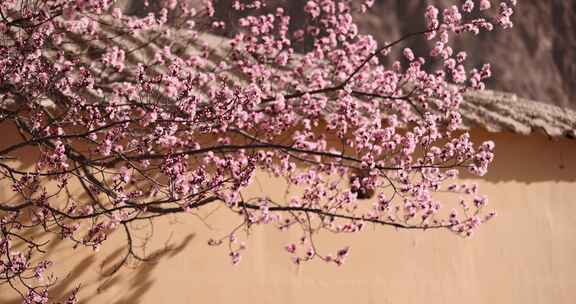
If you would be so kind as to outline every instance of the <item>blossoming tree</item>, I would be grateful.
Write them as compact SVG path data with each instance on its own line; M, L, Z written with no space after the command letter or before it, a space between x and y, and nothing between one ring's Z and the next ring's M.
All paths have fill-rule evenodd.
M224 237L214 236L209 245L226 244L233 263L237 263L244 246L236 234L259 224L301 232L302 237L285 247L297 264L316 259L340 265L350 249L345 247L331 254L321 254L313 240L319 232L356 233L368 223L405 229L443 229L466 237L495 214L483 211L486 199L478 194L475 186L454 183L460 169L482 176L493 158L493 143L473 144L462 130L458 109L466 91L484 89L484 80L490 76L490 65L467 69L465 52L452 49L448 44L454 35L474 35L498 26L509 29L514 1L464 1L441 11L431 4L424 15L428 27L380 46L370 35L360 34L353 18L369 8L375 1L327 0L307 1L302 8L304 22L292 23L281 1L229 1L236 18L222 18L212 1L158 1L159 10L144 16L127 16L110 0L5 0L0 3L0 126L17 134L17 141L0 141L0 186L3 192L12 192L14 199L0 201L0 284L7 284L28 303L48 303L48 289L55 282L44 274L52 262L43 256L51 234L70 242L71 246L99 247L111 233L125 234L125 259L144 259L133 246L132 224L171 214L188 213L208 205L220 205L236 213L239 226ZM258 171L268 172L303 190L286 201L275 201L265 196L247 199L241 194ZM416 52L405 47L391 67L381 64L381 59L408 39L429 39L434 47ZM444 212L436 192L454 192L455 205ZM219 34L229 34L215 47L208 42ZM23 151L32 151L33 159L24 165L21 159ZM83 190L83 199L70 193L73 186ZM41 240L29 236L39 231L48 236ZM65 303L76 303L75 291ZM358 200L374 197L368 206ZM327 139L336 137L338 145Z

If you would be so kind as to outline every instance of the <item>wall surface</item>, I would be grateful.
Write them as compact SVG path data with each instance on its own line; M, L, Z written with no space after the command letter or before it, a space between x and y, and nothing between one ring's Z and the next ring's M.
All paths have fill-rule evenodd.
M291 263L289 256L281 247L300 236L295 232L282 233L271 229L255 229L247 238L248 249L239 265L232 266L224 247L213 248L206 245L208 238L222 236L240 220L221 209L208 208L193 216L168 218L155 223L153 239L147 247L147 253L156 257L155 261L134 267L125 267L113 276L104 276L122 256L122 234L114 235L95 256L88 248L72 250L69 243L63 242L51 247L48 254L56 263L54 269L59 279L54 294L64 295L80 282L82 286L80 297L82 303L383 303L573 303L576 296L576 149L576 141L561 139L551 140L543 136L523 136L503 133L489 134L483 131L475 131L472 136L478 141L488 138L495 140L497 147L496 161L486 177L474 181L479 183L481 192L489 196L489 206L497 210L498 216L469 239L464 239L446 231L412 232L369 226L362 234L337 236L325 235L318 242L323 250L332 251L344 245L351 245L351 253L346 263L341 267L315 262L298 267ZM285 194L281 182L260 174L249 192L256 193L263 191L280 198ZM21 302L4 286L0 286L0 303L12 304ZM9 189L1 189L0 199L10 198Z

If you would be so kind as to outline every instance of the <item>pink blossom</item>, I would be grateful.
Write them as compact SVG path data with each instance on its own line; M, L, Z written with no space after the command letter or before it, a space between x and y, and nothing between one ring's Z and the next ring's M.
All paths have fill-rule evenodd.
M12 244L15 236L26 242L29 232L48 228L75 247L87 247L97 251L115 233L125 233L128 241L134 226L172 213L212 223L198 209L225 208L238 226L208 241L211 246L223 245L233 264L238 264L256 225L297 232L299 236L284 247L296 265L318 259L341 266L349 252L348 246L324 256L323 243L316 237L323 232L357 234L370 224L420 230L447 229L462 236L470 236L495 213L484 211L487 200L476 185L463 183L457 179L464 168L477 175L486 175L495 156L492 141L476 145L463 129L460 109L465 91L483 90L492 74L490 64L468 68L466 51L453 49L454 37L511 27L515 1L501 2L497 11L489 11L490 1L468 1L440 10L429 4L423 17L425 26L417 36L431 40L429 49L410 50L405 38L386 45L358 30L356 12L368 9L375 1L314 0L302 2L303 20L300 24L277 1L232 1L224 12L210 0L202 0L197 11L186 1L166 0L158 2L161 8L141 18L112 8L112 0L80 1L49 1L40 10L20 13L19 1L4 1L0 6L5 14L0 23L4 43L0 51L0 80L3 100L10 102L5 120L17 128L16 142L0 149L0 160L18 156L24 147L37 152L38 158L27 168L14 167L13 162L3 162L0 171L7 190L24 199L21 205L0 202L4 213L0 220L0 285L12 276L22 283L15 287L26 303L46 303L49 294L37 281L49 277L50 261L42 258L43 243L26 248ZM246 189L254 184L256 172L282 180L290 190L281 198L264 194L247 195ZM140 256L140 247L126 241L128 258ZM446 190L457 197L439 201L435 193ZM67 195L70 184L81 185L78 197ZM25 18L25 29L10 19ZM77 302L75 290L67 303ZM391 64L382 63L384 55ZM151 11L154 5L144 2Z
M491 8L491 1L489 0L480 0L479 7L481 11L486 10Z
M285 250L289 252L290 253L295 253L296 249L296 245L294 244L290 244L286 246L285 245Z

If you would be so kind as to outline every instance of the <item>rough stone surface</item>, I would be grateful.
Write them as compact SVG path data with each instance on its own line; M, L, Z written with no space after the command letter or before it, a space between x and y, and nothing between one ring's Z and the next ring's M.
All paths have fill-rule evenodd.
M465 125L469 127L480 126L492 132L498 132L507 131L527 135L534 132L538 133L542 133L550 137L561 137L576 138L576 111L567 108L563 108L518 97L514 94L505 93L496 91L485 90L480 92L474 92L466 94L465 101L461 107L461 112L463 116Z
M470 57L478 65L487 62L492 63L494 78L489 84L490 89L512 92L526 98L560 106L576 109L576 0L532 1L519 1L514 18L515 26L511 31L503 31L499 30L494 33L482 34L477 37L464 36L455 42L455 50L465 49L470 53ZM424 26L422 15L428 3L438 3L442 8L460 1L441 0L433 1L409 0L377 0L369 15L360 19L361 29L375 36L379 42L390 41L405 34L421 30ZM418 50L426 46L426 40L411 40L406 44Z

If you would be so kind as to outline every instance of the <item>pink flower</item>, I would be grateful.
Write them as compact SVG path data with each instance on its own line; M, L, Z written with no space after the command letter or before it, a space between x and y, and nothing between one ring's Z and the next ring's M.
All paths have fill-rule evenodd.
M471 13L474 7L474 1L470 0L466 0L464 4L462 5L462 9L464 12Z
M304 9L307 13L308 13L314 18L318 17L320 14L320 6L314 1L308 1Z
M405 58L409 61L413 61L415 58L413 51L410 48L406 48L403 50L403 54Z
M285 250L290 253L295 253L296 249L296 245L294 244L290 244L285 246Z
M481 11L486 10L491 8L491 1L489 0L480 0L479 7L479 8Z

